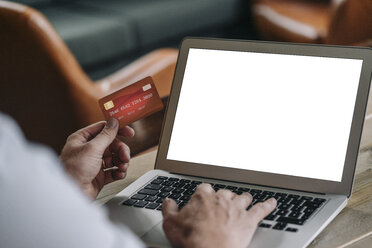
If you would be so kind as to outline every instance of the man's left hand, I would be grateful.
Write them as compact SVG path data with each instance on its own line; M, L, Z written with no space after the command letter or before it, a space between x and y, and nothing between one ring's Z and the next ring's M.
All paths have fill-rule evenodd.
M130 150L128 146L116 138L117 135L128 137L134 136L134 130L127 126L119 131L119 124L117 120L112 118L108 122L102 121L81 129L69 136L61 153L60 158L69 174L76 180L86 194L95 199L103 186L116 180L123 179L126 175L127 170L130 157ZM117 166L118 170L103 171L104 167L107 168Z

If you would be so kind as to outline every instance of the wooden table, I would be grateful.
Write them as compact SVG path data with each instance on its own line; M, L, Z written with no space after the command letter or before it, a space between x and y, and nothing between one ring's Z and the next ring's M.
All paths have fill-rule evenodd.
M329 248L338 247L359 248L372 247L372 150L367 149L360 152L356 175L352 197L349 201L347 206L326 228L313 242L309 247L314 248ZM126 179L107 185L101 192L97 198L97 203L103 203L107 201L140 176L149 170L154 168L155 161L157 150L155 148L145 153L144 153L132 159L128 171L128 175Z

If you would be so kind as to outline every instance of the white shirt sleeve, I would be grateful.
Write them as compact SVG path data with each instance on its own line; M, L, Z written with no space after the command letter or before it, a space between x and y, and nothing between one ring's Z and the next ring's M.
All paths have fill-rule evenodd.
M123 228L119 229L110 222L104 209L91 203L64 171L57 156L50 149L26 142L15 122L0 113L0 239L1 247L13 248L34 247L61 247L65 248L100 247L129 247L133 248L144 247L143 243L128 230L123 232Z

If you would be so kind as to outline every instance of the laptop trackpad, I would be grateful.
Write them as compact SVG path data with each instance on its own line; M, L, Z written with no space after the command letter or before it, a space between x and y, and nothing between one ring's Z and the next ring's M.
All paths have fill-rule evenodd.
M156 225L162 222L162 216L161 211L133 207L120 205L119 203L123 201L123 197L115 197L106 204L109 211L109 216L111 220L115 223L124 224L130 228L137 236L142 236Z
M155 247L171 247L171 246L166 237L162 227L162 222L161 222L156 225L150 230L141 237L141 238L147 245Z

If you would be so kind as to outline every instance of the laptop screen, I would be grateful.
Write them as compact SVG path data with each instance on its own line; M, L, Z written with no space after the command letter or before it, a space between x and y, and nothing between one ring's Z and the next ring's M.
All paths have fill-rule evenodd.
M172 160L242 169L341 182L354 108L363 60L323 57L230 51L191 48L189 52L168 151L167 159Z

